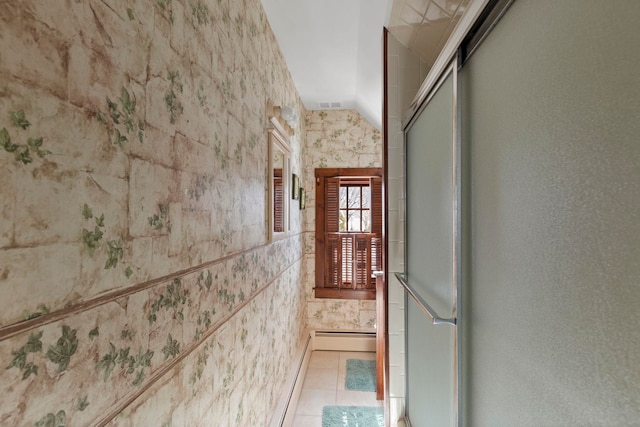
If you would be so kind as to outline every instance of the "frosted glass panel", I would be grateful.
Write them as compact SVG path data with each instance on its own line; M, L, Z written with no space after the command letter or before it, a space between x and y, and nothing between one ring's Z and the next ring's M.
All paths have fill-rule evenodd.
M449 317L453 309L453 206L454 202L453 161L453 79L450 75L441 86L407 133L406 151L407 161L407 256L409 281L426 301L443 316Z
M462 70L463 121L469 150L471 197L471 278L463 288L464 301L465 360L464 426L637 426L640 422L640 57L640 1L552 0L517 0Z
M438 427L454 426L454 420L454 327L447 325L433 325L430 320L410 297L407 303L407 329L408 333L407 348L407 383L408 387L407 400L407 413L413 426Z
M453 296L453 208L454 204L453 143L453 79L450 75L444 82L408 131L406 140L407 176L407 255L407 275L409 283L416 289L417 293L443 317L451 317L455 303ZM411 299L407 304L407 413L413 425L445 427L454 424L454 356L454 327L447 325L434 325Z

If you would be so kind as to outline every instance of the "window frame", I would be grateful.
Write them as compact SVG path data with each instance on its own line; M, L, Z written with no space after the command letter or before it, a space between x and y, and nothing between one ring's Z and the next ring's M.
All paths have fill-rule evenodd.
M371 216L373 213L371 205L371 197L372 197L370 181L368 178L366 182L362 180L356 181L351 181L346 179L343 184L342 179L339 188L341 192L344 187L346 191L346 202L347 206L343 208L341 204L339 207L339 212L346 212L345 219L345 225L348 230L340 230L340 232L349 233L369 233L371 230ZM349 212L359 212L359 220L360 226L358 230L349 230ZM354 207L350 207L350 198L349 194L351 189L358 189L359 193L359 204ZM369 229L367 230L363 228L363 212L369 212ZM369 189L368 197L364 197L364 190L365 188ZM365 200L369 201L369 206L364 205ZM342 196L340 196L340 202L342 202Z
M271 242L281 239L288 236L290 231L290 213L289 188L290 184L291 150L288 143L287 131L281 126L277 119L271 117L270 122L272 127L268 129L269 140L268 157L268 176L269 182L268 201L268 237ZM282 231L276 231L276 215L275 200L281 197L282 203L280 215L282 223ZM276 152L282 156L283 163L279 165L274 164L274 158ZM276 188L276 178L280 179L280 187L279 192ZM281 177L276 176L276 169L280 170Z
M352 235L377 234L381 240L380 251L384 251L382 228L382 223L384 215L382 198L384 192L382 187L384 184L382 168L316 168L315 172L316 182L316 228L315 232L316 242L315 267L315 282L314 293L316 298L353 299L362 300L375 300L375 285L370 289L355 289L326 287L325 272L327 257L326 229L325 225L327 220L325 195L327 178L344 178L348 179L360 178L364 181L373 178L378 179L380 186L379 214L379 218L374 221L373 190L369 209L371 213L371 232L340 232L341 234ZM374 222L380 223L374 226Z

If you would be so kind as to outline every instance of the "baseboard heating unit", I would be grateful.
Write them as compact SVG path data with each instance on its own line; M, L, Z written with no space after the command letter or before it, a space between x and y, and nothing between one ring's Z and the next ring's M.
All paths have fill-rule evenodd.
M320 330L312 332L312 346L313 350L344 351L355 351L376 352L376 336L375 332L368 332L356 331L352 332L338 331L325 331Z

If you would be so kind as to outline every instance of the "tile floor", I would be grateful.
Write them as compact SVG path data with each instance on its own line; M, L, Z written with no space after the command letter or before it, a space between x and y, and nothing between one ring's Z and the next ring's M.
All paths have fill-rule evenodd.
M296 410L293 427L322 427L322 411L324 406L331 405L338 405L383 406L383 401L376 401L376 392L368 392L345 390L346 366L347 359L375 359L375 353L363 352L313 351L305 377L302 390Z

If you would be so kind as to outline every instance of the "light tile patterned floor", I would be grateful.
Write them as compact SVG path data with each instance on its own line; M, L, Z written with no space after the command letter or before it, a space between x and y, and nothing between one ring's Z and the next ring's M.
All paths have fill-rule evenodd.
M376 401L376 392L366 392L345 390L346 366L347 359L375 359L375 353L361 352L314 351L311 356L302 390L296 410L293 427L322 427L322 411L324 406L334 405L383 406L383 401Z

